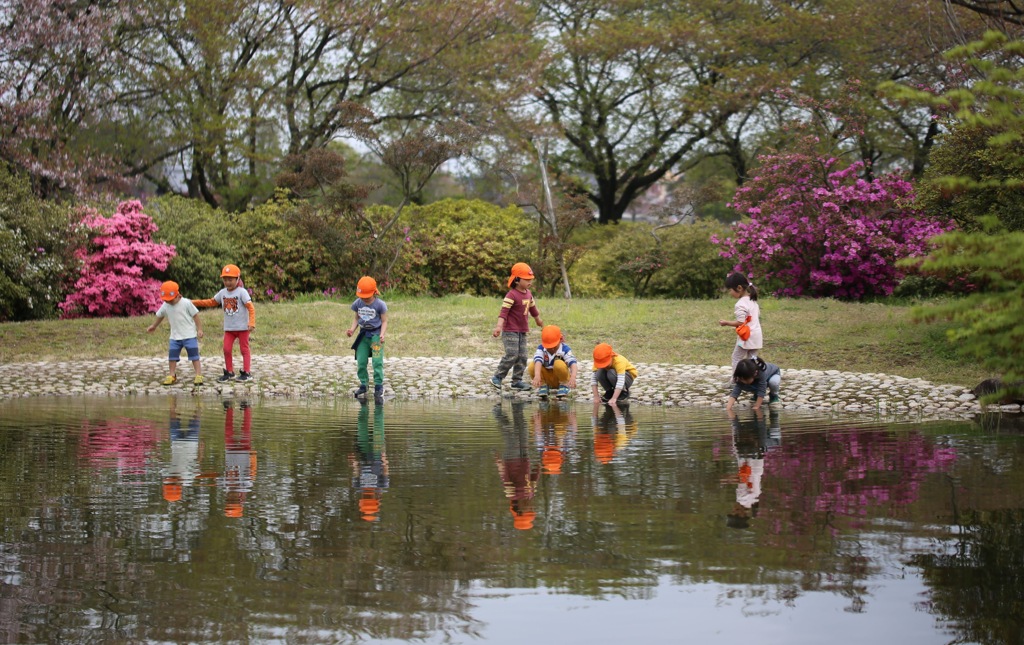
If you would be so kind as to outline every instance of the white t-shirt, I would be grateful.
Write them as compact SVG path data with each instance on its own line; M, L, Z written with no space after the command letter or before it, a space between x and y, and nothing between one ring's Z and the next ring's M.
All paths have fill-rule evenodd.
M751 332L749 338L745 341L740 340L737 335L737 344L743 348L748 350L761 349L763 346L763 338L761 326L759 320L759 304L755 301L751 300L749 296L745 295L739 299L734 307L735 319L739 322L745 322L748 315L751 320L747 323Z
M185 340L197 337L197 328L193 317L198 314L198 309L189 299L182 297L177 304L173 305L165 301L156 313L156 317L166 317L170 325L170 340Z

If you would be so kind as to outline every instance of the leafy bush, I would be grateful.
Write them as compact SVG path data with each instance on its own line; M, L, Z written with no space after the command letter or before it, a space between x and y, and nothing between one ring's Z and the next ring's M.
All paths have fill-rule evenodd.
M68 287L67 276L77 270L79 263L74 251L84 242L84 237L66 207L40 200L33 195L27 178L11 175L0 164L0 278L0 321L39 319L56 316L58 303L64 299Z
M711 240L712 235L725 233L728 229L719 222L702 220L692 225L679 225L655 231L658 240L651 234L653 227L648 224L622 223L616 226L600 226L595 228L604 230L586 232L589 250L573 267L570 278L574 294L586 297L648 296L674 298L712 298L717 296L731 263L719 255L718 248Z
M223 266L230 263L239 264L243 273L243 281L248 278L247 269L240 260L240 248L249 243L248 235L239 230L233 216L227 212L215 209L202 201L175 196L152 199L146 206L146 210L160 230L154 235L155 240L174 245L177 254L168 266L167 276L178 283L182 293L191 298L208 298L222 288L220 273Z
M953 228L951 223L928 217L908 205L913 199L913 186L898 175L888 174L869 181L857 178L861 162L839 170L836 159L794 153L762 157L758 174L737 191L731 206L749 219L733 225L732 237L721 239L722 256L734 260L736 270L767 282L781 295L855 299L878 295L889 295L908 271L898 261L927 254L929 238Z
M279 192L273 199L236 216L239 235L244 237L244 242L238 245L238 264L242 270L244 283L255 300L274 301L300 293L324 291L332 286L329 275L323 268L328 262L328 254L319 241L290 224L289 219L296 206Z
M428 205L407 208L402 221L408 227L405 245L392 273L395 283L408 293L425 284L425 291L438 295L453 293L466 293L476 295L496 295L507 291L507 279L510 268L515 262L530 261L532 237L537 226L516 207L503 208L478 200L447 199Z
M153 312L159 307L160 280L154 277L164 271L175 254L173 246L153 242L151 238L157 229L151 218L142 211L142 205L137 199L120 203L111 218L105 218L93 209L82 209L82 225L91 231L91 238L88 248L81 249L78 253L83 262L81 274L75 282L73 290L59 306L65 317L99 317L140 315Z

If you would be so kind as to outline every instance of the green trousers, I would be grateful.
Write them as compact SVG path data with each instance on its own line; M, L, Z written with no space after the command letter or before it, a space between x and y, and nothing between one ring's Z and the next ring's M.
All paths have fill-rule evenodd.
M357 374L360 384L368 385L368 360L372 357L374 384L382 385L384 380L384 356L383 347L378 333L373 335L364 335L356 348ZM377 351L372 351L374 346L380 347Z

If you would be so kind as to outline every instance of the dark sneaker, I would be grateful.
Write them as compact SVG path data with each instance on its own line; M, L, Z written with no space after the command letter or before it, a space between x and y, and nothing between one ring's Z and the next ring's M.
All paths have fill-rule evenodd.
M223 370L223 374L219 379L218 377L218 382L223 383L231 381L235 378L235 374L233 371Z
M491 385L499 390L502 388L502 381L498 376L493 376L490 380Z
M240 408L243 410L247 409L250 407L250 403L246 400L243 399L240 403Z
M630 396L630 393L628 389L625 389L620 392L618 399L618 402L620 402L628 400Z
M528 383L523 381L512 382L511 387L512 389L524 392L532 390L532 386Z
M239 375L236 380L239 382L244 382L248 381L252 379L251 373L244 371L240 371Z
M550 390L549 386L543 385L538 388L537 395L540 399L545 399L549 396Z
M606 403L610 400L611 396L612 395L606 392L600 396L601 403Z
M367 389L368 389L366 384L361 384L358 388L354 393L355 398L360 399L365 399L367 394Z
M769 398L769 402L768 400L769 405L781 403L781 400L779 396L775 395L770 395Z
M566 385L559 385L556 396L560 399L567 397L570 393L570 388Z

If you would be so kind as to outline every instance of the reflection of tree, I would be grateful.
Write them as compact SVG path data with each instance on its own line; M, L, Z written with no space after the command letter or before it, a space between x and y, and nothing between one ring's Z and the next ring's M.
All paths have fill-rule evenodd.
M910 562L922 569L924 578L932 589L929 610L948 619L952 623L945 626L956 635L955 641L987 644L1024 643L1024 509L972 513L962 521L955 550L942 554L924 554L913 557Z

